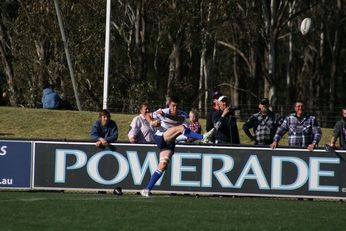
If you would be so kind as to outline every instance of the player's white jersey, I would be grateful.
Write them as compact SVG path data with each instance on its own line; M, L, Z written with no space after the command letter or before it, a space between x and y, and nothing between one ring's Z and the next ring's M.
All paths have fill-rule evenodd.
M169 118L164 115L170 115L170 111L169 108L164 108L166 109L158 109L157 111L153 112L153 118L156 119L160 120L161 124L161 125L156 133L157 135L161 135L164 132L169 128L181 125L181 124L185 124L188 128L188 122L187 124L186 119L188 116L189 115L185 112L180 110L177 110L177 116L180 116L184 118L184 120L182 121L176 121ZM163 111L163 115L160 115L159 111Z

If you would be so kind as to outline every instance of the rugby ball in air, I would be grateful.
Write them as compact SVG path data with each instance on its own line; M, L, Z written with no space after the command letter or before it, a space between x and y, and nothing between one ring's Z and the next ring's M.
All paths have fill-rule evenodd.
M302 34L302 35L306 35L309 31L311 27L312 22L311 18L305 18L301 23L300 30Z

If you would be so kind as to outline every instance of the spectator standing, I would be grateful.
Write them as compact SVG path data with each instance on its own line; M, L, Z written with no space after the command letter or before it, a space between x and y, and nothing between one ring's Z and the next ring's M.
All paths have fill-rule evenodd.
M150 115L150 111L148 102L144 102L140 104L139 111L140 114L138 116L134 117L130 125L130 128L128 134L129 141L132 143L153 143L155 142L154 138L154 134L156 130L155 127L161 126L160 125L160 121L158 120L154 120L150 122L145 118Z
M334 127L333 134L333 136L331 140L331 144L330 144L333 148L337 147L335 146L337 139L339 139L339 142L340 148L346 150L346 107L343 107L341 111L341 114L342 118L338 121L336 123Z
M197 133L201 134L201 126L199 122L198 114L195 110L191 110L189 113L189 129L194 132ZM188 141L186 142L192 142L196 140L192 138L190 138L186 140Z
M215 111L213 114L212 119L214 126L215 130L214 135L216 145L217 144L239 144L240 142L239 134L237 125L237 121L235 117L234 110L235 109L229 106L228 99L226 96L222 96L218 98L219 110Z
M213 95L213 101L211 110L207 113L206 122L206 131L209 132L214 126L212 118L214 112L220 109L219 108L218 98L222 96L222 94L220 92L216 91Z
M282 122L282 117L277 113L272 112L270 109L270 103L268 99L264 98L258 103L259 112L256 113L250 116L243 126L243 129L245 133L251 140L255 142L255 145L270 145L273 141L274 136L278 127L279 127ZM253 134L251 134L250 129L253 128Z
M92 126L91 133L91 139L96 142L96 146L98 147L103 146L107 146L111 143L116 141L118 137L118 128L116 122L110 119L111 117L109 111L105 110L101 110L103 111L100 111L98 120L94 122Z
M277 130L272 143L270 146L274 149L277 147L279 142L286 132L288 131L288 145L291 146L302 147L306 147L310 151L312 151L316 145L317 145L321 138L322 132L318 122L316 118L308 113L304 109L304 101L297 100L294 108L295 112L290 114L286 117L281 125Z

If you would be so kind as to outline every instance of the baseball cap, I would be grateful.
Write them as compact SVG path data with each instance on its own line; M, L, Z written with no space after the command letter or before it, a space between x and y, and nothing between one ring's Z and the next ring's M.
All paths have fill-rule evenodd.
M218 99L218 101L226 101L228 99L227 96L220 96Z
M213 99L218 99L221 95L222 97L222 93L218 91L215 91L213 94Z
M270 105L269 100L268 98L263 98L260 102L261 105L269 106Z

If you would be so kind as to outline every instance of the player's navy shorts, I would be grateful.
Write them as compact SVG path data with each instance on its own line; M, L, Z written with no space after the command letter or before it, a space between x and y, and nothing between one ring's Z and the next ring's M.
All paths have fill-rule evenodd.
M156 135L155 133L154 138L157 145L160 150L160 151L165 150L172 150L174 153L175 146L175 142L169 143L169 144L164 140L163 135Z

